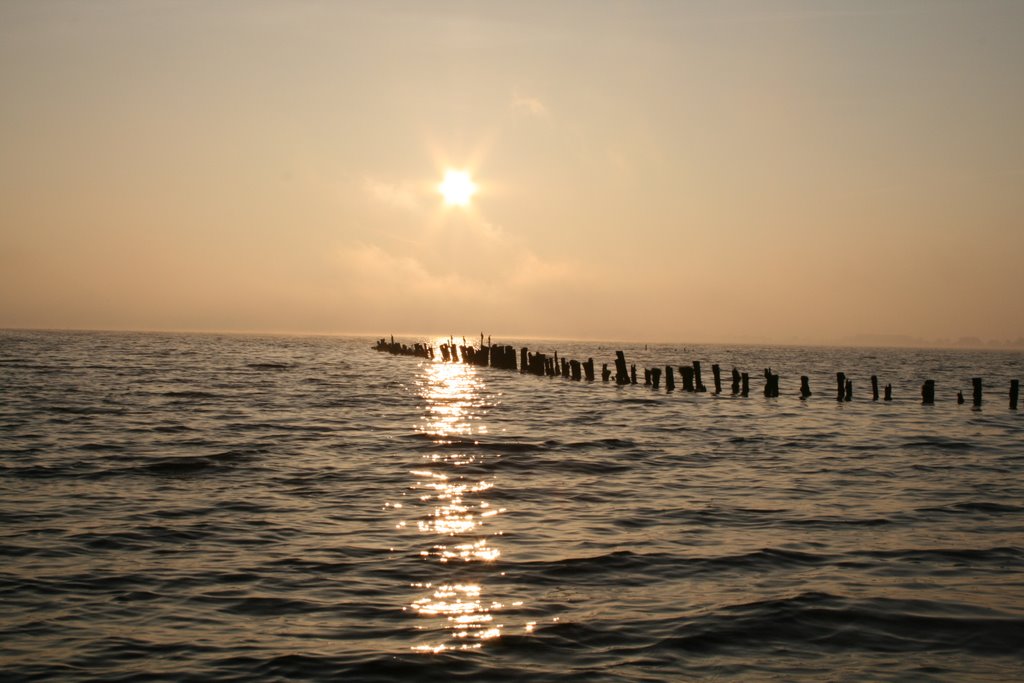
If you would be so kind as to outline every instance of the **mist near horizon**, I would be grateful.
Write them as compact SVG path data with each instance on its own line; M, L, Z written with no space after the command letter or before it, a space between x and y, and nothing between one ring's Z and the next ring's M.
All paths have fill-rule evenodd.
M876 2L588 3L391 3L384 5L248 2L207 4L8 2L0 6L0 147L0 183L0 328L228 331L296 333L446 333L634 341L1000 347L1024 347L1021 277L1024 147L1024 4L989 0L978 2Z

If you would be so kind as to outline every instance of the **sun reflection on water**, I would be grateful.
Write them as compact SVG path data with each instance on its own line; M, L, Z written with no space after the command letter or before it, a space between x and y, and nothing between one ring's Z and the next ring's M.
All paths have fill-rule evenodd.
M492 541L502 535L494 523L506 509L486 499L494 493L495 479L482 473L487 458L470 452L476 444L472 436L486 434L483 382L475 367L438 361L427 364L420 391L427 404L427 412L419 429L439 450L425 455L423 465L410 471L413 480L407 492L406 504L395 503L393 507L411 516L397 524L398 528L413 528L431 541L419 554L428 565L432 580L410 584L418 596L405 608L419 619L417 627L429 641L413 645L413 651L437 653L449 650L477 650L486 642L500 637L505 626L500 618L507 605L498 600L488 599L484 580L498 571L494 565L502 552ZM521 607L522 601L513 601L513 607ZM523 630L530 633L532 624Z

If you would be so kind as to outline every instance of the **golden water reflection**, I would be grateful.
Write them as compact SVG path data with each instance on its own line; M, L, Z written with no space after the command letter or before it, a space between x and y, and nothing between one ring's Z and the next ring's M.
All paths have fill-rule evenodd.
M410 471L413 478L406 495L407 505L393 504L414 518L399 521L398 528L414 528L429 541L419 554L428 565L431 579L410 584L418 596L405 608L418 618L417 629L424 633L424 641L412 646L415 651L434 653L450 650L473 650L500 636L505 628L501 615L507 607L522 607L522 601L505 602L488 598L485 579L498 573L494 564L502 554L493 540L502 536L494 521L506 510L487 499L494 494L495 478L483 474L486 456L470 453L475 445L474 436L486 433L483 381L475 367L439 361L428 363L420 389L428 407L419 431L431 439L439 450L424 456L422 466ZM524 630L529 633L533 624L528 624Z

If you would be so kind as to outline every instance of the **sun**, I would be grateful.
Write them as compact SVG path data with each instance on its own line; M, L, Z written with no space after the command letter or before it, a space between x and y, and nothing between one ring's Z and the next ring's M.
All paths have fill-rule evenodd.
M438 188L446 204L456 206L467 206L477 190L477 186L466 171L448 170Z

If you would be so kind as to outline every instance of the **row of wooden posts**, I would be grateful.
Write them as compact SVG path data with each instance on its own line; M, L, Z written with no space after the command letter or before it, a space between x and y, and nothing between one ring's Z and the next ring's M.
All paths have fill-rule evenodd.
M520 348L518 365L514 346L485 343L482 334L480 346L474 347L465 343L458 344L452 339L440 345L441 360L445 362L461 362L472 365L518 371L523 374L555 377L559 376L577 381L595 381L595 365L592 357L583 362L573 359L559 358L558 354L530 353L527 347ZM616 351L614 375L607 363L602 366L602 382L610 382L613 378L617 385L639 384L636 364L627 365L623 351ZM378 351L435 360L435 352L432 346L416 343L412 347L395 342L393 335L390 340L382 338L372 347ZM683 391L700 393L709 391L702 381L701 361L693 361L691 366L678 366ZM740 372L733 366L731 373L731 394L745 397L749 396L749 374ZM837 402L852 401L854 383L842 372L837 372ZM763 390L765 397L779 397L779 375L767 367L764 371L765 384ZM660 390L663 373L662 367L644 368L644 384ZM935 380L928 379L922 386L922 404L935 403ZM665 389L668 393L676 389L675 367L666 364L664 368ZM973 393L972 400L974 406L982 406L983 378L972 378ZM1014 410L1018 408L1019 380L1015 379L1010 382L1009 407ZM717 364L711 366L715 395L722 393L721 367ZM807 399L812 395L808 375L801 377L800 399ZM880 397L878 377L871 375L872 400L878 401ZM884 386L883 401L892 401L892 384ZM957 400L960 405L966 402L963 393L958 391Z

